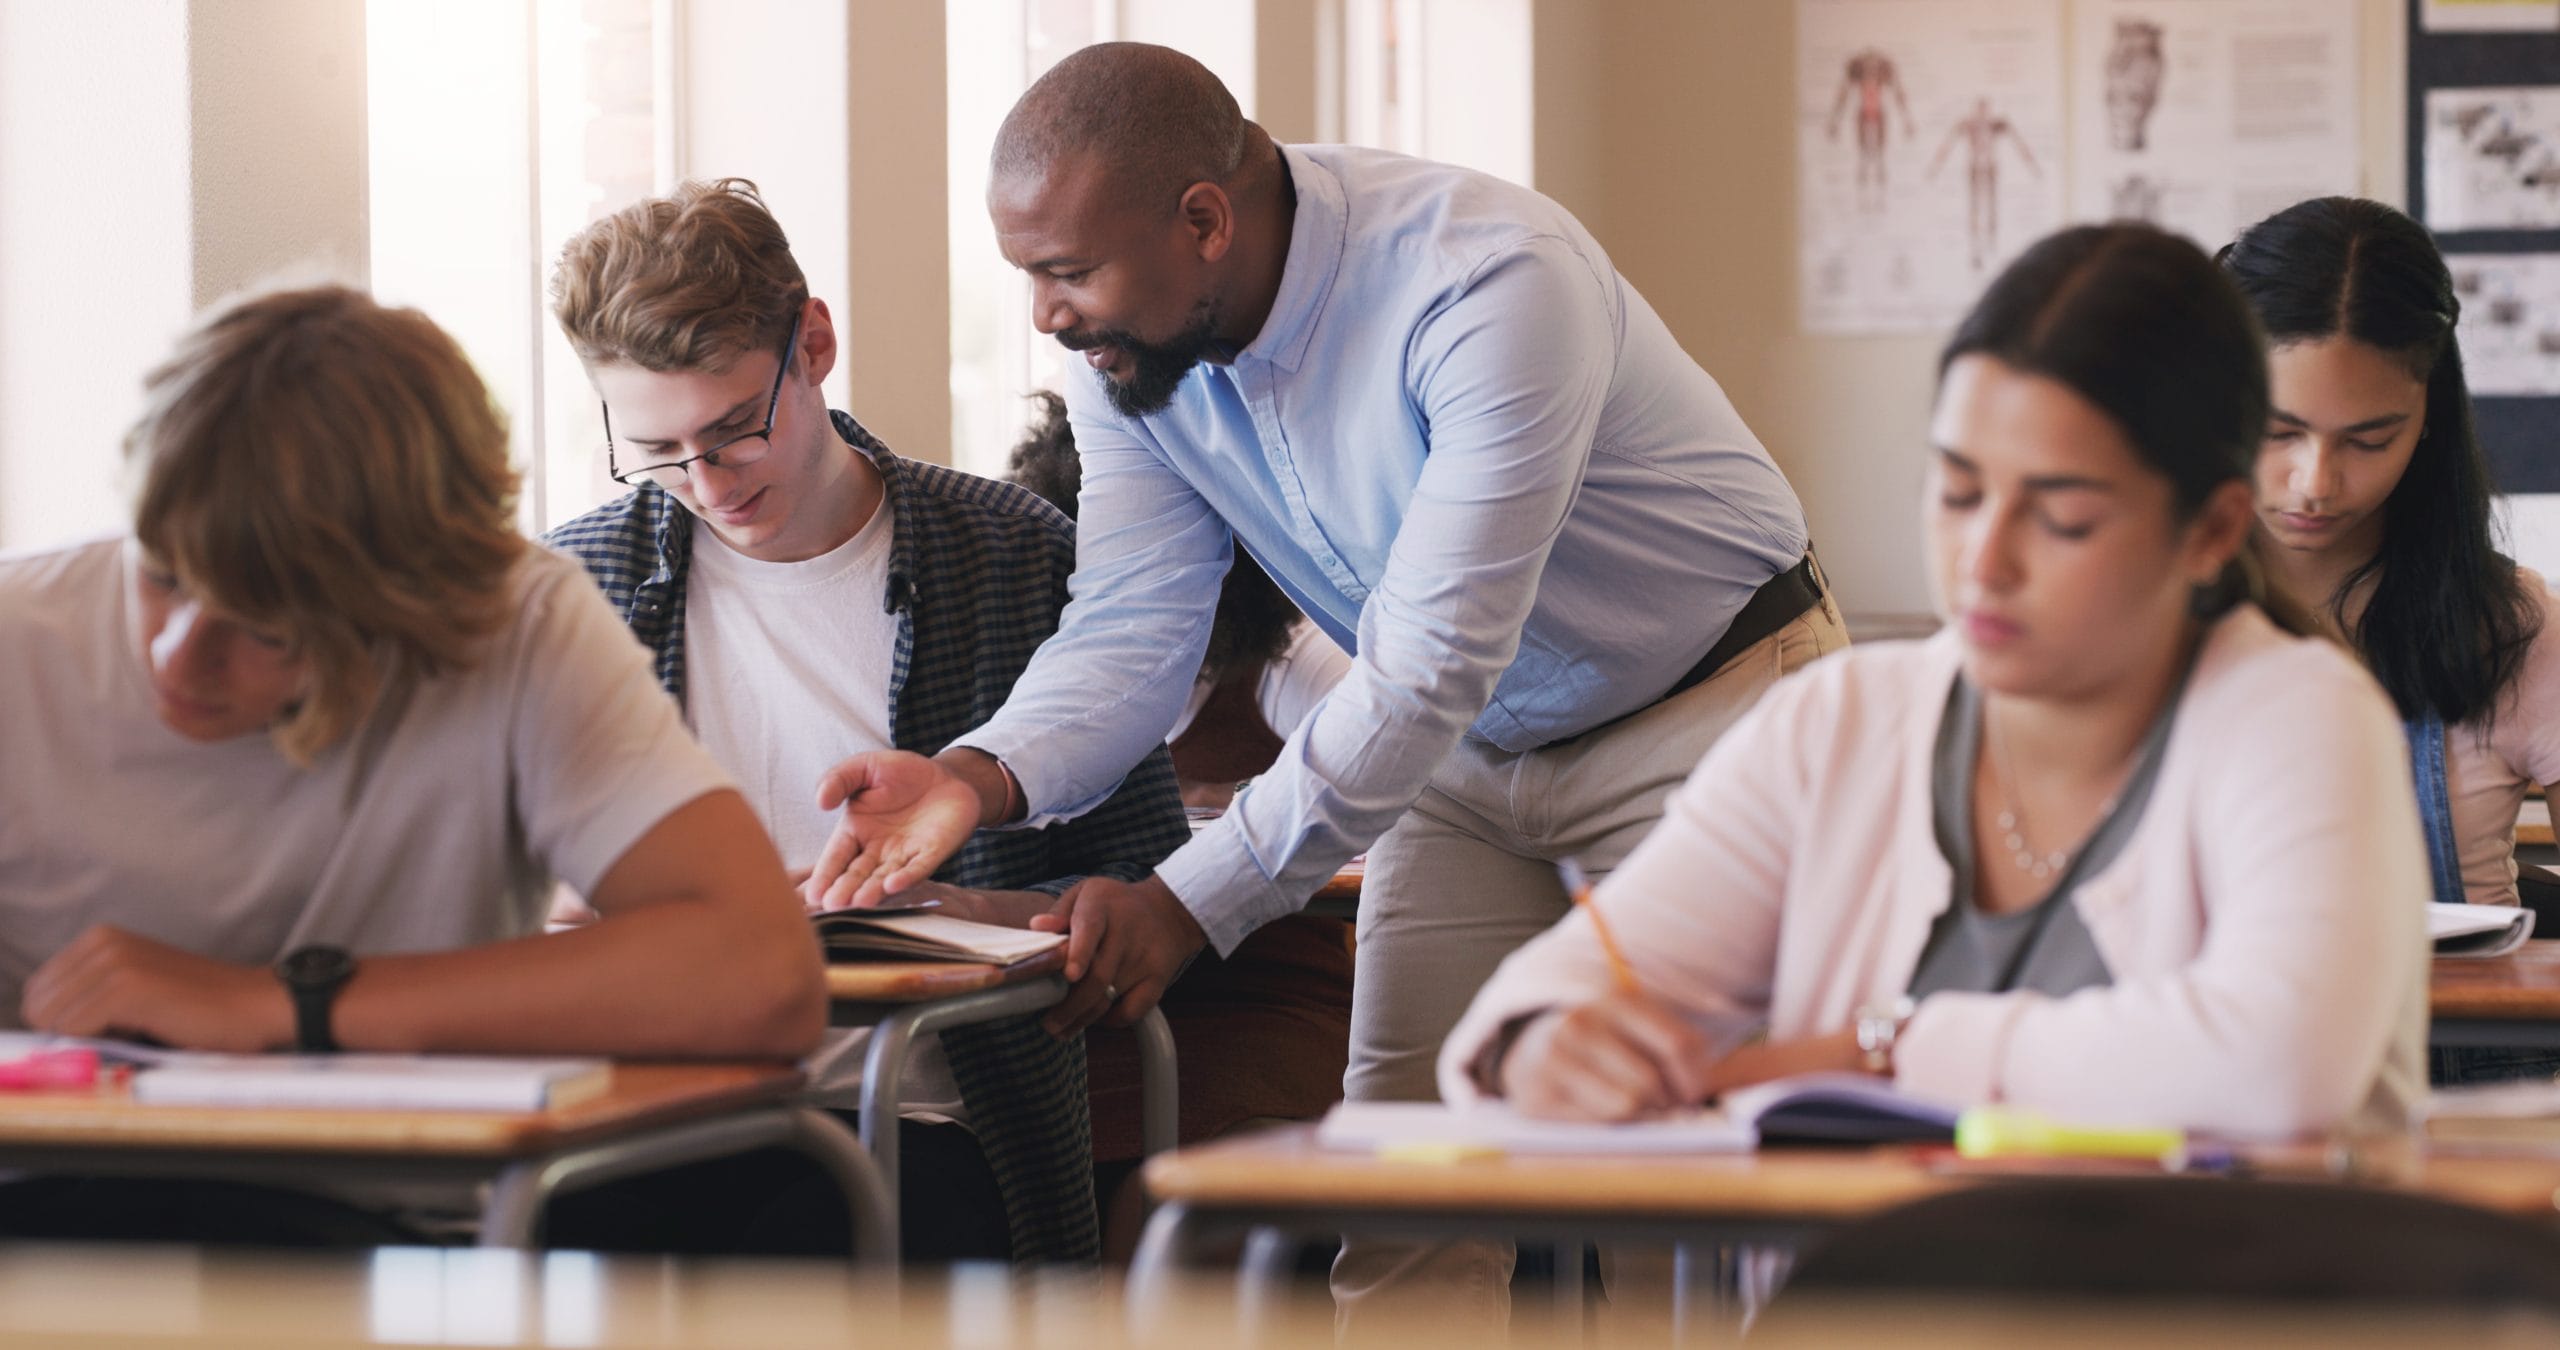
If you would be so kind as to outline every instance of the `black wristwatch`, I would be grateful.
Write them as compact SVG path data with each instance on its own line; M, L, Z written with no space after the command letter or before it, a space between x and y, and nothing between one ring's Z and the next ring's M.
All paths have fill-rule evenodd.
M339 1049L331 1030L331 1014L336 996L356 972L356 960L344 949L332 946L312 945L295 949L276 964L275 973L288 991L294 1005L296 1025L296 1050L305 1053L331 1053Z

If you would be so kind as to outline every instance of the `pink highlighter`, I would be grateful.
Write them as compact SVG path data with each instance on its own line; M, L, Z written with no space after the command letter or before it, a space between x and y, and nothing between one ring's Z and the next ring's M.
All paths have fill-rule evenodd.
M0 1061L0 1091L36 1092L95 1088L101 1078L101 1058L96 1050L84 1047L33 1051L17 1059Z

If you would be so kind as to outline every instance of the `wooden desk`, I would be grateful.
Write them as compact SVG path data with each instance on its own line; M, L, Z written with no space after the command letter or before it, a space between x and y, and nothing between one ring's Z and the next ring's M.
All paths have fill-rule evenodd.
M2560 1049L2560 940L2531 940L2508 956L2472 959L2438 959L2432 962L2430 1043L2439 1046L2493 1046Z
M494 1180L482 1213L479 1240L482 1246L531 1247L543 1207L557 1194L642 1173L774 1145L797 1148L813 1157L844 1187L855 1216L859 1257L895 1264L896 1234L869 1159L834 1118L797 1102L802 1075L788 1064L617 1064L605 1093L570 1106L539 1112L466 1112L143 1105L121 1090L75 1094L0 1094L0 1169L82 1174L203 1177L295 1186L334 1182Z
M2537 793L2522 804L2517 821L2515 839L2516 845L2530 847L2551 847L2556 843L2550 804Z
M1062 947L1010 967L975 962L900 960L832 962L826 967L826 983L830 999L843 1004L881 1003L902 1004L925 1002L1033 980L1060 971L1066 962Z
M281 1347L545 1346L594 1350L742 1350L800 1346L939 1347L1021 1345L1050 1350L1140 1350L1237 1344L1232 1291L1207 1284L1168 1301L1169 1315L1142 1329L1130 1324L1115 1279L1002 1278L982 1269L893 1280L833 1263L688 1259L419 1248L320 1253L97 1244L0 1246L0 1344L167 1350L277 1350ZM2070 1345L2075 1350L2145 1350L2166 1345L2225 1350L2398 1350L2422 1344L2505 1346L2538 1343L2550 1323L2509 1307L2396 1311L2365 1308L2157 1308L2114 1302L2083 1307L1974 1298L1959 1306L1866 1302L1825 1317L1797 1308L1788 1327L1751 1343L1772 1350L1887 1345L1913 1350L1977 1350L1984 1346ZM1265 1350L1339 1350L1329 1300L1309 1299L1255 1325L1253 1343ZM1475 1327L1443 1321L1396 1328L1396 1350L1485 1350ZM1519 1350L1564 1350L1586 1344L1580 1324L1548 1328L1517 1318L1505 1342Z
M1317 1148L1313 1126L1296 1126L1177 1152L1149 1162L1143 1175L1159 1205L1131 1270L1132 1298L1149 1297L1206 1254L1246 1238L1243 1307L1251 1310L1282 1283L1301 1241L1344 1232L1428 1239L1468 1237L1570 1242L1651 1242L1685 1249L1727 1244L1795 1245L1823 1231L1941 1191L2008 1180L2019 1174L1942 1161L1944 1154L1898 1146L1867 1150L1773 1149L1751 1154L1539 1157L1441 1164L1382 1160L1370 1154ZM2541 1222L2551 1222L2560 1188L2560 1158L2429 1155L2395 1139L2352 1153L2311 1145L2254 1150L2251 1157L2266 1174L2352 1178L2421 1192Z

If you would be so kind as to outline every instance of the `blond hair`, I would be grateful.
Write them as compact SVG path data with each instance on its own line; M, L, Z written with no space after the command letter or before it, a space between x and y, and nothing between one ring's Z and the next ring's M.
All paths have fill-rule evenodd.
M593 223L563 247L551 288L553 310L574 350L588 364L627 364L655 372L725 369L750 350L779 349L808 295L807 283L782 230L748 179L727 178L686 182L666 197L646 199Z
M134 534L144 549L214 610L281 634L307 663L308 691L271 731L279 750L305 765L356 728L391 682L463 667L512 613L507 577L527 546L512 521L518 477L508 463L508 424L458 345L421 312L386 308L356 289L326 285L248 293L206 312L145 381L146 409L125 440L125 455L136 480Z

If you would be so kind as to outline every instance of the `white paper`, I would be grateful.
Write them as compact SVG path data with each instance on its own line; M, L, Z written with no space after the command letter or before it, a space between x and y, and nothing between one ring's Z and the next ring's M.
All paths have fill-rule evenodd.
M1958 319L1989 280L2018 250L2064 223L2060 0L1800 0L1797 87L1800 231L1800 310L1807 331L1839 334L1936 331Z
M2560 396L2560 254L2451 254L2447 256L2462 307L2458 336L2467 384L2473 396Z
M2183 233L2210 251L2228 241L2243 227L2306 198L2360 191L2358 6L2328 0L2077 0L2073 8L2071 209L2075 219L2140 219Z
M2437 32L2560 31L2560 0L2422 0L2421 20L2424 30Z
M2503 955L2514 950L2530 937L2534 924L2534 911L2517 906L2429 903L2428 910L2429 935L2437 956L2485 957Z
M1392 1150L1402 1148L1486 1148L1519 1153L1677 1153L1750 1151L1757 1141L1752 1126L1713 1109L1693 1109L1658 1118L1617 1123L1548 1121L1523 1116L1500 1102L1478 1102L1459 1109L1439 1103L1345 1101L1334 1104L1318 1127L1317 1140L1323 1148L1343 1150Z
M2442 231L2512 228L2560 228L2560 86L2511 86L2432 89L2426 97L2424 138L2425 224Z

